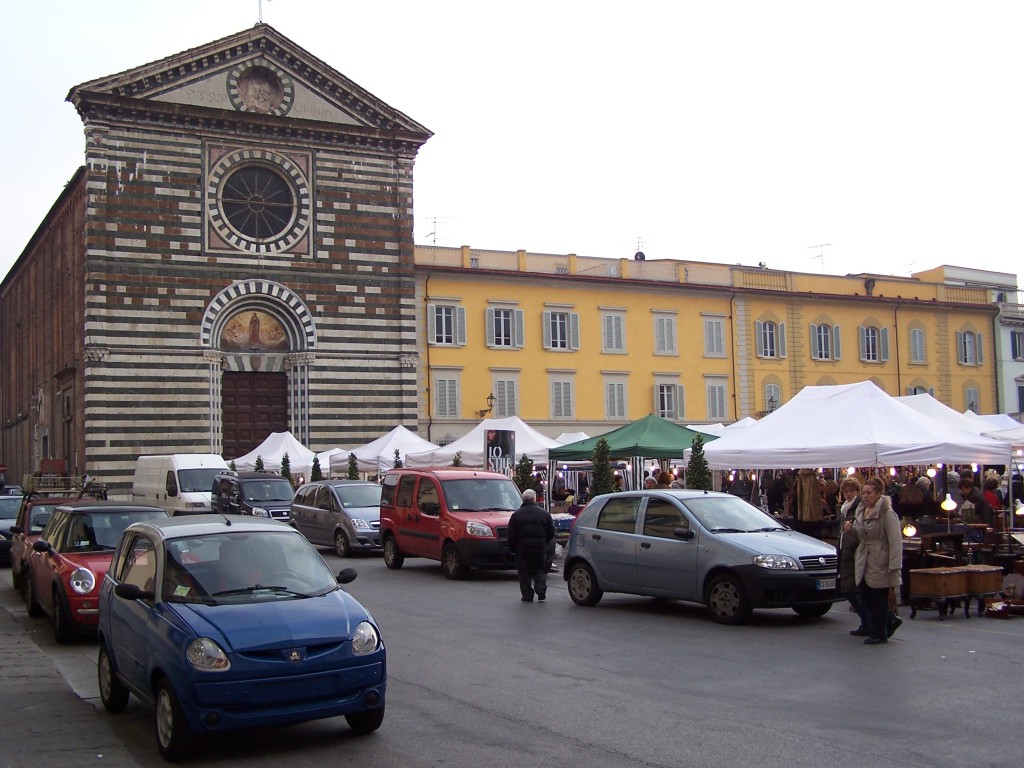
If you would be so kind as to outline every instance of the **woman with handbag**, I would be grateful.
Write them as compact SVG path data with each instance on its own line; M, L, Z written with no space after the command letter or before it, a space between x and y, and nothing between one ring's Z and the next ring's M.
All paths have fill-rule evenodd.
M855 571L859 600L864 604L869 623L867 627L868 636L863 643L870 645L885 643L895 629L889 622L890 596L901 583L902 557L902 541L899 521L888 497L884 495L884 485L878 477L871 477L865 481L853 523L844 524L844 530L850 525L859 541L855 557Z

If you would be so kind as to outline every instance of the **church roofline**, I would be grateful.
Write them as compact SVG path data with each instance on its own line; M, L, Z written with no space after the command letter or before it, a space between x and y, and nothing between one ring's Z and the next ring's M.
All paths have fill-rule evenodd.
M175 82L182 81L212 67L220 67L232 61L247 58L261 53L292 67L296 72L325 93L337 97L340 90L362 104L355 105L355 110L381 129L402 131L422 135L421 144L433 135L431 131L400 111L392 107L268 25L261 23L252 28L144 65L80 84L70 89L65 99L78 107L90 94L101 93L131 98L150 91L164 89Z

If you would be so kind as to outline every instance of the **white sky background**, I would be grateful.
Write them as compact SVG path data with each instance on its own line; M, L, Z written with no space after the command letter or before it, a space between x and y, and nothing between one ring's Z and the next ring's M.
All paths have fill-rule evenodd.
M524 0L511 4L421 0L357 3L340 0L263 0L263 21L435 134L418 155L415 171L416 242L425 244L631 258L639 245L649 259L676 258L835 274L863 271L899 275L947 264L1018 274L1024 247L1024 44L1024 2L703 0L635 0L631 3ZM76 84L144 64L249 28L258 20L258 0L37 0L5 6L5 112L0 129L6 164L0 234L0 275L6 273L85 156L82 123L64 96Z

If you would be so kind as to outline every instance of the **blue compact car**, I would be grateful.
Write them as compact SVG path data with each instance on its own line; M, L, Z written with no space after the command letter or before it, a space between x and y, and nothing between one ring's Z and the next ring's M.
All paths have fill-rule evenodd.
M133 524L125 530L102 586L100 605L98 679L102 702L109 712L124 711L130 694L155 707L155 731L158 749L167 760L179 760L192 752L198 735L239 729L282 725L342 715L352 730L363 735L378 729L385 713L386 653L377 625L363 606L338 585L354 580L356 571L346 568L335 577L320 556L301 534L285 524L242 516L171 517Z

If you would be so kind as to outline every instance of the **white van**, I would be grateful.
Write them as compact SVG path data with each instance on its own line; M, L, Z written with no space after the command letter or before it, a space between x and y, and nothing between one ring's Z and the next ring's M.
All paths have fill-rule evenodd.
M209 513L211 509L211 493L213 478L229 467L222 457L214 454L172 454L141 456L137 459L133 485L133 501L162 507L170 516Z

